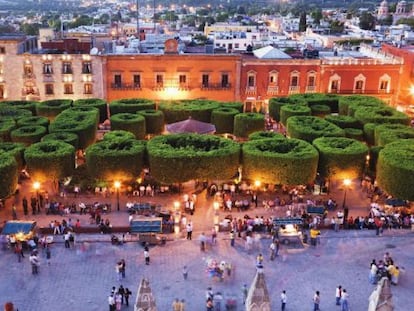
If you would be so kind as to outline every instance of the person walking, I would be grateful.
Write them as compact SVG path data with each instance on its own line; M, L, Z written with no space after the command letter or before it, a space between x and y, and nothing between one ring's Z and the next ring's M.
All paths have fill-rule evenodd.
M68 232L70 231L66 232L64 236L64 240L65 248L70 248L70 232Z
M115 311L115 301L114 294L110 294L108 297L108 299L109 311Z
M123 285L119 285L121 286L118 289L118 294L122 295L121 296L121 304L124 304L125 293L125 289L124 289Z
M270 259L272 262L275 258L276 250L276 245L274 241L272 241L269 247L270 249Z
M144 254L145 264L148 265L150 264L150 258L149 249L146 245L144 249Z
M187 280L188 276L188 271L187 266L184 266L182 272L184 280Z
M125 278L126 276L126 263L124 259L121 259L120 264L121 262L121 270L122 278Z
M243 304L244 306L245 304L247 299L248 293L248 289L247 284L244 284L241 290L242 290Z
M40 261L37 255L37 252L35 251L33 251L29 258L30 264L31 262L32 270L32 274L38 274L39 271Z
M46 260L48 265L50 265L51 261L51 252L50 247L48 243L46 243L45 246Z
M187 222L186 228L187 236L187 240L192 240L192 235L193 227L191 222L189 222L188 224Z
M23 212L26 217L28 214L28 202L26 198L27 197L23 197L22 203L23 207Z
M340 284L336 289L335 295L336 301L336 305L338 305L338 307L341 303L342 289L342 288Z
M119 281L121 281L121 263L120 261L118 262L117 263L115 267L115 270L118 282Z
M349 305L348 298L349 296L346 290L347 289L343 289L341 299L340 298L341 311L349 311Z
M129 298L132 293L129 289L130 288L125 288L124 296L125 300L125 305L128 306L129 306Z
M179 299L177 298L173 301L172 306L172 311L180 311L180 306L181 308L180 304L181 304Z
M233 248L235 245L235 235L234 231L231 231L230 234L230 243Z
M285 311L287 301L287 297L286 292L287 291L283 290L280 297L281 299L281 311Z
M319 304L320 306L320 292L318 291L316 291L313 298L314 307L313 311L320 311Z
M21 259L24 258L25 258L23 251L23 250L22 246L20 242L16 242L15 247L15 252L18 258L18 262L21 262Z
M180 307L179 311L185 311L185 301L186 300L182 299L179 306Z
M17 212L15 204L13 204L12 207L12 214L13 220L17 220Z

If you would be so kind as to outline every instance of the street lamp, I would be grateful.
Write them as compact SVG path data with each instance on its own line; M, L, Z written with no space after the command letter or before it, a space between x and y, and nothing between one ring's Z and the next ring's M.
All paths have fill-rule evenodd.
M114 184L115 190L116 188L117 200L117 211L120 211L119 193L119 190L121 185L120 181L115 181Z
M347 190L351 184L351 180L349 179L344 179L343 183L344 187L344 195L342 207L344 209L346 205L346 200Z

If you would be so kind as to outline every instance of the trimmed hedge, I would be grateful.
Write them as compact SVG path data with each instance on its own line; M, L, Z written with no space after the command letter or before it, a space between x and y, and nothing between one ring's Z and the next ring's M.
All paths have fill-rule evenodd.
M169 124L185 120L190 117L196 120L208 123L211 121L211 115L213 110L219 107L219 103L215 101L203 100L182 100L180 101L164 101L159 104L159 110L163 111L165 118L165 122Z
M392 124L387 123L383 124L379 124L379 125L375 127L374 134L375 140L375 144L383 146L387 143L392 141L390 141L394 136L394 140L399 139L397 134L396 134L392 132L397 132L404 136L400 137L403 139L410 138L414 138L407 136L404 138L405 134L410 135L410 132L414 133L414 129L411 128L405 125L399 124ZM384 138L386 140L381 140L381 136L385 133Z
M239 166L240 146L238 143L231 140L211 135L189 134L173 134L154 137L148 142L147 147L151 175L160 182L168 184L185 182L193 179L206 180L225 180L233 178L237 172Z
M246 138L252 133L258 131L264 130L265 122L264 115L257 113L238 113L234 118L234 129L233 134L238 137L242 137Z
M326 115L325 120L334 124L343 129L348 128L360 128L361 130L362 126L361 123L356 119L353 117L345 115Z
M369 150L369 157L368 168L371 174L374 176L376 175L376 170L379 154L379 152L385 147L379 146L371 146Z
M105 133L103 140L126 140L135 139L135 135L132 133L128 131L120 130L116 130Z
M258 180L264 183L290 185L300 185L312 183L316 177L318 162L318 152L312 145L302 140L294 139L279 139L272 138L268 139L252 140L244 143L242 147L242 159L243 173L244 177L253 180Z
M297 94L291 95L288 97L292 100L304 102L310 107L312 108L312 106L317 105L324 105L329 107L331 112L336 113L338 112L338 104L340 96L335 94L312 93L307 93L305 94Z
M30 110L34 116L35 114L36 116L36 106L38 102L36 101L17 100L15 101L6 101L2 102L2 105L10 106L15 108L22 109Z
M44 101L37 103L36 108L36 115L41 116L47 117L50 121L53 121L57 116L58 115L65 110L71 107L72 103L72 100L68 99L53 99L55 100L50 100Z
M324 177L336 180L351 179L359 178L363 175L366 158L369 150L367 146L363 143L354 139L339 137L322 137L314 140L313 144L319 152L319 165L318 172Z
M112 116L119 113L129 113L133 114L137 112L142 110L155 109L156 107L154 101L148 99L140 98L130 98L126 99L122 99L113 101L109 104L110 116Z
M375 145L375 127L379 124L373 123L368 123L363 125L364 138L368 145Z
M110 117L111 126L111 130L122 130L130 132L134 134L136 139L144 139L146 134L146 125L145 118L142 114L122 113L118 113Z
M389 107L361 107L356 110L354 115L357 120L364 124L369 123L376 123L380 124L383 123L397 123L402 124L409 125L411 121L409 117L403 113L396 110L396 109Z
M287 119L287 132L290 137L295 138L301 139L306 141L311 142L315 139L321 137L341 137L345 136L344 130L337 126L323 119L317 117L311 116L295 116Z
M72 175L75 167L75 148L71 145L64 142L50 140L52 141L45 141L33 144L26 149L24 154L27 170L31 176L32 180L41 182L53 180L53 181L57 181L65 177Z
M17 187L18 177L18 166L16 161L13 156L6 153L0 153L0 199L5 199L15 193Z
M143 115L145 119L146 129L146 133L149 134L161 134L164 130L164 114L161 110L147 109L148 110L144 110L138 111L138 114Z
M283 134L275 132L269 131L258 131L249 135L249 140L267 139L270 138L280 139L284 139L285 137Z
M234 129L234 116L240 113L238 109L228 107L224 105L220 107L213 110L211 116L211 122L216 128L216 134L231 133L233 133Z
M26 117L23 117L17 120L17 122L16 122L18 127L27 126L42 126L46 128L48 128L49 124L50 123L48 118L41 116L30 116Z
M17 108L9 106L0 106L0 119L6 118L10 118L9 117L17 121L19 119L23 117L25 117L32 116L32 112L30 110L22 109Z
M3 141L11 141L10 134L11 131L15 128L16 128L16 124L13 118L9 117L0 117L0 140Z
M235 109L241 113L243 112L244 108L244 104L240 102L219 102L220 106L221 104L220 108L231 108Z
M339 99L339 114L342 115L348 115L353 116L353 111L359 107L365 106L374 107L381 107L385 105L384 102L376 98L371 96L361 95L351 95L349 96L340 96ZM350 106L353 106L353 108L349 109Z
M5 154L13 156L15 158L18 168L19 171L23 169L25 165L24 156L25 145L22 143L4 142L0 142L0 154Z
M74 101L73 103L73 107L94 107L98 109L99 111L99 123L103 123L107 118L108 120L108 108L107 103L105 100L97 98L89 98L85 99L79 99Z
M280 122L285 125L286 125L287 119L292 116L310 116L311 114L311 108L307 106L301 105L285 105L281 107L280 112Z
M358 140L360 141L364 141L364 134L363 130L356 128L346 128L344 129L345 133L345 137Z
M12 130L10 134L12 142L19 142L24 144L27 146L40 141L43 136L47 134L47 128L42 126L36 125L34 126L23 126L16 129Z
M51 133L44 136L43 136L41 140L42 142L47 141L59 141L67 143L71 145L77 150L79 149L79 139L77 134L70 132L54 132L56 133Z
M143 165L143 161L145 150L145 142L133 139L113 138L111 139L105 139L88 147L86 151L86 159L87 169L90 174L97 179L110 180L118 180L122 181L134 179L140 175Z
M326 105L319 104L315 104L310 106L311 110L313 116L321 117L323 118L331 113L331 109L330 106Z
M414 139L407 139L405 140L399 140L388 144L380 151L377 166L377 182L380 187L389 194L397 198L412 201L414 201L414 193L413 189L414 181Z
M269 114L271 118L278 122L280 122L280 110L282 106L287 105L293 105L295 104L306 105L306 104L301 97L301 99L297 98L285 97L282 97L278 98L270 98L269 103Z

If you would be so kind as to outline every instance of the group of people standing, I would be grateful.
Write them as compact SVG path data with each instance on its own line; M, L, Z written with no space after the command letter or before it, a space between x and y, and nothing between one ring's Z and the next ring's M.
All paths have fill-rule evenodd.
M109 311L120 311L123 305L129 306L129 297L130 297L132 293L128 288L124 288L121 284L117 290L116 286L112 287L111 293L108 297L108 299Z
M377 262L374 258L370 265L369 280L371 284L375 284L384 277L386 277L390 280L392 285L397 285L399 280L400 271L399 266L395 265L394 261L389 253L390 252L386 252L381 260Z

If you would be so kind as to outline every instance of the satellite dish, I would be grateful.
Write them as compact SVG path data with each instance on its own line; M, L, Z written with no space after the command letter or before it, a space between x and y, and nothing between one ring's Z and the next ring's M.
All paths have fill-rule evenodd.
M97 55L99 51L98 52L98 48L95 47L91 49L90 52L91 55Z

